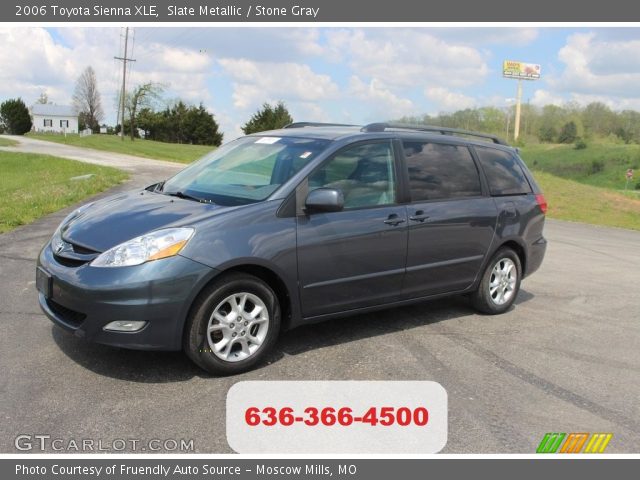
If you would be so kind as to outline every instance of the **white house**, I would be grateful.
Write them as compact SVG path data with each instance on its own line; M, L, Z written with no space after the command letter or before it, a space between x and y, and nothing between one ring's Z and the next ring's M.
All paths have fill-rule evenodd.
M32 130L36 132L69 133L78 133L78 116L73 107L61 105L43 104L36 104L31 108L32 122Z

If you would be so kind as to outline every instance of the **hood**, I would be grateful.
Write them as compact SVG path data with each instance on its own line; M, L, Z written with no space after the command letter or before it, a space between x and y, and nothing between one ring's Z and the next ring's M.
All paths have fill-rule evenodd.
M65 241L99 252L103 252L123 242L157 229L180 226L189 226L216 213L230 209L232 207L223 207L146 191L136 191L111 197L97 202L68 223L63 229L62 236Z

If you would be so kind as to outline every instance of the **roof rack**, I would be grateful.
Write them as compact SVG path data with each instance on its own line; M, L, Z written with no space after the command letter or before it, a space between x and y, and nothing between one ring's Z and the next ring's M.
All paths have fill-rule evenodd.
M425 132L432 132L439 133L443 135L463 135L476 137L491 140L493 143L501 145L509 145L507 143L498 137L493 135L458 129L453 128L425 125L416 125L397 123L372 123L362 127L361 132L382 132L388 129L401 129Z
M357 125L348 124L332 123L310 122L295 122L282 127L286 129L293 128L316 127L356 127Z

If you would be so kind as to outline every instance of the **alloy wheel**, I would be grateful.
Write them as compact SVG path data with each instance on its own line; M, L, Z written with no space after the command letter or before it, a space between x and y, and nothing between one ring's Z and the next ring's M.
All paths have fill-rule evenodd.
M268 310L264 301L254 294L247 292L239 292L228 296L216 306L211 315L206 329L207 341L212 353L222 360L229 362L236 362L244 360L255 354L265 340L269 326L269 317Z

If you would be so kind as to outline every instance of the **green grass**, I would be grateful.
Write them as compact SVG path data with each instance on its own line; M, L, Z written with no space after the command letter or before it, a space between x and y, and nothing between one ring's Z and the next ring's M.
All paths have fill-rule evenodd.
M153 159L185 163L191 163L216 148L209 146L178 144L167 143L148 140L137 139L132 142L127 136L123 141L119 136L98 134L83 137L70 134L66 136L55 134L31 133L27 136L36 139L50 141L63 144L143 157Z
M577 150L571 145L564 145L546 144L532 145L521 148L521 155L526 164L534 171L543 171L562 178L574 180L584 184L616 190L624 190L626 181L625 174L628 168L632 168L635 172L635 180L629 182L629 189L634 189L640 178L640 145L594 143L588 143L587 149Z
M2 152L0 154L0 170L2 174L0 185L0 233L6 232L18 226L30 223L45 215L59 210L97 193L105 190L127 179L127 174L119 170L51 156L24 153ZM93 174L92 178L72 181L71 177Z
M619 227L640 230L640 198L634 198L619 192L592 186L561 178L545 172L538 171L534 173L536 179L543 191L548 204L548 215L553 218L607 226Z
M619 227L640 230L640 190L635 190L640 174L640 145L611 144L599 142L589 142L586 149L576 150L573 145L539 144L529 145L520 149L521 156L531 170L542 189L549 204L549 217L600 225ZM625 191L626 171L631 167L635 172L635 179L629 182L627 191Z
M13 140L4 138L0 138L0 147L9 147L17 145L17 142Z

